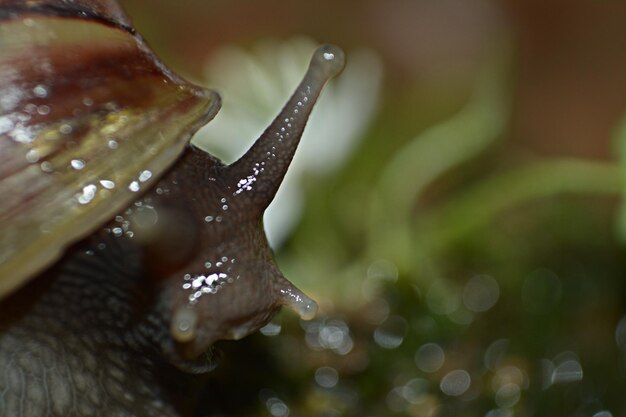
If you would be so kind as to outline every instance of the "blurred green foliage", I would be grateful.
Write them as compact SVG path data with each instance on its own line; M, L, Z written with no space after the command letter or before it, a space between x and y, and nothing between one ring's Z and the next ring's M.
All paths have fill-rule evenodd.
M313 323L300 322L283 313L274 322L282 327L279 337L256 336L238 346L231 358L248 348L263 358L264 366L252 368L263 374L271 362L272 374L251 382L258 400L240 408L223 397L226 415L319 416L585 416L606 417L626 414L621 395L626 382L626 324L618 324L624 315L623 250L617 241L615 203L623 188L624 168L617 163L577 158L531 156L506 142L510 112L510 67L497 60L483 69L465 103L435 124L425 126L413 139L396 143L384 126L394 123L384 111L345 170L334 178L311 179L305 215L296 233L278 255L282 269L321 301L322 313ZM216 385L222 376L249 372L248 361L233 368L232 362L214 376ZM444 355L440 365L433 365L432 351Z
M246 45L260 36L291 36L291 31L359 45L375 44L393 73L385 81L380 109L357 150L338 173L323 177L310 175L303 186L307 196L305 214L290 239L276 254L283 273L320 302L321 314L311 323L300 322L287 312L275 317L273 330L218 347L223 353L222 364L209 379L201 416L335 417L558 416L612 417L626 416L623 393L626 382L626 292L623 242L626 237L626 203L620 203L626 177L626 120L614 129L619 161L575 152L553 152L550 157L537 151L538 140L553 139L541 149L559 149L586 135L619 94L623 53L621 3L500 2L519 22L516 43L490 49L478 70L458 79L414 73L408 76L397 67L437 57L425 45L445 49L447 36L462 44L464 34L483 33L470 25L490 21L472 18L464 7L488 13L493 2L409 2L352 2L334 4L338 11L329 14L330 3L272 3L276 8L250 2L197 2L197 8L218 11L210 25L184 24L195 29L177 45L188 50L201 40L214 46L235 39ZM181 16L178 3L160 2L179 22L209 20L201 16ZM525 122L549 133L516 140L515 134L539 131L519 128ZM269 18L280 9L294 21L268 26ZM414 10L426 12L422 25L437 17L426 30L415 24ZM523 99L535 94L525 109L535 119L520 121ZM580 149L602 147L605 138L593 136ZM449 7L469 31L455 32ZM165 39L161 26L155 25L144 32ZM553 132L574 132L576 138L548 136ZM251 7L261 15L250 18L242 12ZM129 0L127 4L141 10L143 3ZM417 29L417 36L401 25L408 23ZM534 79L531 65L519 56L535 60ZM224 10L232 21L218 18ZM572 104L560 113L553 108ZM167 57L176 47L162 52Z

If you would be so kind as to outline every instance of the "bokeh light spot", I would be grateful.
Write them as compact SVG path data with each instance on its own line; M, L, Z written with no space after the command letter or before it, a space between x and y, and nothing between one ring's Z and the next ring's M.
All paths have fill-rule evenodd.
M264 335L267 336L275 336L280 334L282 328L280 324L275 322L271 322L258 330Z
M469 389L471 382L471 378L470 374L466 371L462 369L457 369L450 372L443 377L440 383L440 388L443 393L450 396L459 396L465 393Z
M626 316L624 316L619 322L616 328L615 333L615 337L616 343L618 347L622 352L626 352Z
M415 362L418 368L423 371L429 373L438 371L444 363L445 359L445 352L437 343L426 343L418 349L415 355Z
M501 408L510 408L514 406L519 400L521 396L521 392L520 388L517 384L513 383L508 383L501 386L497 391L495 397L495 401L497 405Z
M500 290L497 281L489 275L477 275L470 279L466 284L463 290L463 303L467 309L473 312L484 312L492 308L496 303L500 294Z
M498 339L490 344L488 348L485 350L484 357L484 363L486 368L490 370L495 371L498 367L510 343L509 339Z
M583 376L583 370L581 364L576 360L567 360L556 366L552 375L552 382L555 384L572 382L576 382L582 380Z
M373 336L376 343L380 346L387 349L393 349L399 347L402 343L406 334L408 326L406 319L397 315L395 316L391 316L384 322L380 326L375 329Z
M315 380L318 385L325 388L331 388L337 385L339 378L338 371L331 367L326 366L318 368L315 372Z

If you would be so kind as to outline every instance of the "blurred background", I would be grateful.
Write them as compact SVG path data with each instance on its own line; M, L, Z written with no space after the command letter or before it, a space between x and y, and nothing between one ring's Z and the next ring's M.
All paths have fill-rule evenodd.
M264 221L284 275L320 302L320 315L310 322L301 322L291 312L283 312L259 333L239 342L220 344L221 365L210 377L198 416L336 417L553 416L626 417L626 287L624 283L626 228L621 202L626 154L626 130L621 122L626 103L626 2L583 0L356 0L307 2L280 0L124 0L123 5L156 53L183 76L222 92L223 111L193 140L228 162L239 156L277 113L301 77L317 44L330 41L346 49L348 67L327 89L315 110L283 191Z

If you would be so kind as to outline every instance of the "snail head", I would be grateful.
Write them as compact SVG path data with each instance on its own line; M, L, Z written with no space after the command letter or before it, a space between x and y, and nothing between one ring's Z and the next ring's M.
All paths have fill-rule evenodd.
M183 158L184 172L175 169L165 180L172 187L169 197L187 213L186 218L193 218L194 246L197 250L190 261L168 274L167 285L170 335L174 342L176 352L186 359L195 358L207 351L216 340L240 339L266 324L282 305L292 308L304 319L312 319L317 309L316 303L293 285L284 277L275 263L263 229L262 216L275 195L291 161L313 106L325 83L342 69L344 61L343 52L337 47L326 45L316 50L304 78L277 117L244 155L231 165L225 165L200 149L192 147ZM176 197L176 189L193 190L193 197Z

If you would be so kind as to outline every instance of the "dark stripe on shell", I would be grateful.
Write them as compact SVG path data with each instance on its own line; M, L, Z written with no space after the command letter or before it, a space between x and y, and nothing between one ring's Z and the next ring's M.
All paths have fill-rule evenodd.
M10 0L6 1L0 0L0 21L22 18L28 15L34 15L60 17L94 21L109 26L121 29L135 36L137 35L135 28L133 28L128 19L119 7L106 1L102 2L92 1L40 1L36 2L12 1Z

